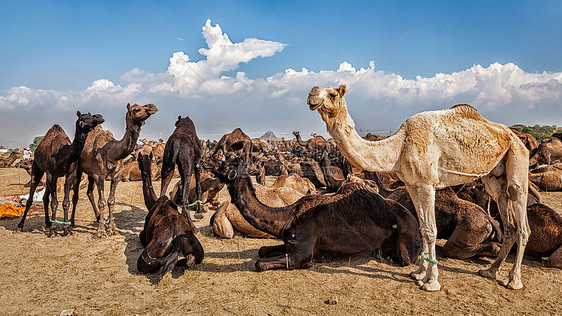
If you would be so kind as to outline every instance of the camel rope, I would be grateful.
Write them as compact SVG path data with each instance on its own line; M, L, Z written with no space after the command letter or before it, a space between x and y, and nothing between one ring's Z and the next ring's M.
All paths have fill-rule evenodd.
M65 222L56 220L49 219L50 222L53 223L67 225L71 225L71 224L70 220L69 222Z
M424 260L433 264L437 265L439 261L430 259L429 258L425 256L429 254L428 253L426 250L426 252L422 251L421 253L420 251L420 254Z

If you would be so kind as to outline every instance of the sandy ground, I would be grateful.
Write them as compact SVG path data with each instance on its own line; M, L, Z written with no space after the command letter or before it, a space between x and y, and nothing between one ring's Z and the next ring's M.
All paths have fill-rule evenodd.
M492 259L461 260L441 258L439 265L441 291L433 293L421 291L408 276L414 266L398 267L371 257L356 257L323 263L315 263L311 269L306 270L254 272L254 265L259 247L281 243L276 240L264 240L239 237L229 240L222 240L212 236L209 226L210 212L204 219L194 221L202 232L197 235L206 251L204 262L190 270L177 267L158 284L154 284L155 276L139 274L136 268L136 261L142 250L138 235L142 228L147 211L144 206L140 182L125 182L118 186L115 220L118 227L118 235L100 239L91 238L95 229L94 217L85 193L81 192L77 215L77 226L73 236L47 238L44 234L44 218L40 209L28 216L23 233L13 233L19 219L0 219L0 283L0 315L58 315L63 311L70 311L77 315L190 315L263 315L328 314L333 315L364 314L529 314L533 315L562 314L562 270L544 267L541 261L531 258L525 258L522 269L524 289L512 291L491 280L478 276L477 271L488 266ZM23 169L0 169L0 196L29 193L23 186L29 178ZM545 203L562 213L562 192L544 193ZM511 255L500 271L500 279L504 281L514 259ZM338 298L338 305L329 305L324 302L334 295ZM61 202L58 213L62 219Z

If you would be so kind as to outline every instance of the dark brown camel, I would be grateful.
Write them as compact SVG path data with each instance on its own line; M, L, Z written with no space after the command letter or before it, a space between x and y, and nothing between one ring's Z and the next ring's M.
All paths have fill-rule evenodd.
M179 214L177 207L167 196L163 195L158 199L152 186L151 169L152 154L148 156L139 154L138 161L141 170L143 185L143 193L146 206L149 211L146 217L144 228L140 235L141 244L145 248L137 262L137 269L143 273L153 273L158 270L156 282L159 282L167 272L173 269L176 264L190 268L195 264L201 263L204 257L204 251L199 241L193 233L185 217ZM181 255L186 259L178 260Z
M192 175L196 176L195 177L196 195L195 206L196 211L195 218L202 218L203 216L200 203L201 193L200 179L201 159L202 154L201 143L197 135L195 126L192 120L188 117L182 118L179 116L175 124L176 128L166 143L161 171L161 196L165 195L169 184L172 179L176 164L181 178L181 189L180 193L181 199L182 213L188 221L193 232L197 232L197 229L193 223L189 214L189 194Z
M456 194L449 188L436 191L435 204L435 209L438 238L447 240L442 249L445 256L464 259L476 256L497 256L501 247L501 243L503 240L503 233L499 223L484 211L481 207L474 203L458 198ZM413 215L417 217L416 211L410 196L405 188L398 188L391 194L387 198L398 202L409 210Z
M405 265L411 263L418 256L421 240L417 222L410 212L394 201L386 200L363 185L356 183L343 186L336 195L306 195L289 206L275 208L267 206L257 199L251 180L246 171L245 163L235 160L231 162L222 162L212 171L227 184L232 200L248 222L258 229L283 239L284 244L279 246L262 247L259 252L260 259L256 261L256 270L309 268L314 256L346 256L372 252L380 246L386 239L394 238L399 263Z
M71 222L74 227L76 206L78 201L79 181L84 173L88 175L88 182L87 195L94 211L98 224L98 228L95 236L101 238L107 234L111 235L117 233L113 215L116 187L121 180L123 161L135 148L142 127L147 119L158 111L157 107L151 103L141 106L136 104L132 105L127 104L126 123L126 129L122 140L116 140L111 132L100 126L96 127L88 136L83 150L79 160L79 166L70 180L71 185L65 184L65 195L69 194L71 188L74 192L72 201L73 206ZM107 177L111 182L110 192L106 203L104 194L104 183ZM98 204L96 205L93 191L95 185L98 190ZM107 221L107 229L104 214L106 204L109 210Z
M218 151L221 150L225 154L229 152L240 152L244 153L247 162L251 156L252 148L252 142L249 136L246 135L240 128L236 128L230 133L223 135L214 149L210 157L215 157Z
M46 176L46 189L43 199L45 214L45 225L49 230L46 236L56 235L56 226L51 223L58 223L56 220L56 213L58 205L57 194L57 178L69 175L72 170L76 168L76 164L84 147L87 135L99 124L103 123L105 119L100 115L83 114L77 112L78 119L76 122L75 136L72 142L60 125L55 125L50 129L40 143L35 151L32 167L32 176L29 197L27 201L25 210L16 230L22 231L27 214L33 202L33 196L38 185L44 173ZM63 236L72 233L69 227L68 220L68 205L63 204L64 213ZM52 218L49 220L49 200L51 197L51 204ZM65 195L65 203L67 199Z
M338 190L345 181L347 179L343 175L343 173L341 169L335 166L331 165L330 160L326 151L324 151L319 165L322 171L326 185L326 189L330 192L334 192Z

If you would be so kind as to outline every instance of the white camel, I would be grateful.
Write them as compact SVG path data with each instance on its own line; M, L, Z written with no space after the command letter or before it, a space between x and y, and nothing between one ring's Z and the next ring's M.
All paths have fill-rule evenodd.
M410 274L422 288L428 291L436 291L440 289L435 248L435 242L437 234L434 206L436 189L465 183L481 177L487 190L499 206L505 234L503 245L496 259L488 269L479 271L480 275L495 279L498 270L516 241L518 245L515 263L509 274L508 287L516 290L523 286L520 271L524 251L530 232L527 220L526 207L528 184L528 151L516 135L504 125L488 121L469 105L456 105L449 109L419 113L409 118L393 136L379 141L366 141L356 132L354 123L348 112L344 97L346 86L342 85L338 87L312 88L307 101L311 111L318 110L337 146L346 158L356 167L367 171L386 172L395 172L405 184L417 211L423 239L422 258L419 269Z

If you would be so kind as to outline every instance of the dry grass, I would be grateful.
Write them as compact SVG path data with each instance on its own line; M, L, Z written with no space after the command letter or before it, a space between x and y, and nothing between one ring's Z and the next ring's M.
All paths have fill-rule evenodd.
M23 233L12 233L20 219L0 220L0 267L2 314L15 315L57 315L63 310L74 310L74 314L143 315L193 315L372 314L556 314L562 313L562 270L543 267L541 261L525 258L522 269L524 288L518 291L511 291L493 281L478 276L476 272L490 263L492 259L457 260L444 258L440 260L440 281L443 288L439 293L422 292L407 276L413 267L399 267L367 257L359 257L314 264L309 270L255 272L253 266L260 246L280 243L275 240L264 240L239 237L229 240L221 240L212 236L208 224L211 214L206 214L206 218L195 222L203 231L198 236L206 252L204 262L190 270L176 268L158 284L154 284L154 275L142 275L137 272L136 261L142 250L138 237L143 225L146 212L143 201L140 182L120 183L117 190L116 221L119 231L119 235L101 239L93 239L94 216L84 192L80 196L75 234L71 236L46 238L43 231L44 219L40 211L28 218ZM22 184L28 181L28 175L22 169L0 169L0 196L27 193ZM558 211L562 212L562 192L544 193L545 202ZM513 257L501 268L501 279L506 279ZM339 301L338 305L328 305L324 302L335 294Z

